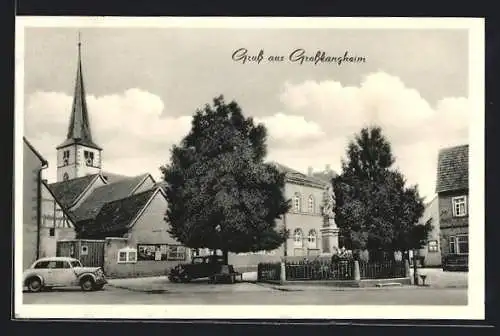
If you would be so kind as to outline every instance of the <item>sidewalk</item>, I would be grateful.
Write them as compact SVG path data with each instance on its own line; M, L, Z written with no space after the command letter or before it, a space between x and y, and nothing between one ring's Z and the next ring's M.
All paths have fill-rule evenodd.
M139 292L152 293L190 293L231 292L259 292L272 291L273 289L268 287L260 286L251 282L256 282L257 273L243 273L243 282L238 282L234 284L209 284L207 279L201 279L193 280L188 283L171 283L166 276L138 278L112 279L108 279L108 286Z

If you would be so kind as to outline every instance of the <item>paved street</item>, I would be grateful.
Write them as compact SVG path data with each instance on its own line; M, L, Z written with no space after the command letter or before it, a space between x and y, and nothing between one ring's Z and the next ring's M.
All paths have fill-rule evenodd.
M228 305L235 304L258 305L292 305L296 304L321 305L467 305L467 290L454 288L446 289L438 289L427 287L375 288L363 289L340 289L336 288L328 289L321 288L305 290L285 291L274 289L269 286L264 286L256 284L237 284L233 285L218 285L221 290L200 292L201 289L181 292L162 292L158 291L144 292L107 286L103 291L84 293L77 289L64 289L38 293L24 293L24 303L43 304L146 304L150 305L159 304L219 304ZM209 286L204 283L198 286ZM177 286L186 286L182 283ZM225 286L234 286L231 289Z

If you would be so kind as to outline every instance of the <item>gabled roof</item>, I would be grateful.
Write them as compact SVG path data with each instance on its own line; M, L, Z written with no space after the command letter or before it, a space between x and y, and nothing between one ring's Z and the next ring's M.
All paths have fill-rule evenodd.
M100 236L104 236L108 233L125 232L131 227L134 221L146 206L154 195L158 192L160 192L160 188L152 188L152 189L117 200L107 203L102 207L94 220L86 224L83 231L85 235Z
M165 194L166 194L167 190L168 183L165 181L163 180L155 183L155 187L160 187Z
M71 226L75 227L74 226L75 219L72 215L71 212L67 211L67 209L60 201L56 196L49 186L46 182L47 181L42 181L42 184L46 187L48 191L54 199L54 200L61 209L64 215L68 218L71 223Z
M150 176L148 173L134 177L121 179L113 183L110 183L95 189L91 193L75 211L73 211L73 215L76 219L78 221L93 219L97 216L103 206L107 203L122 199L130 196L134 191L144 180Z
M103 149L93 142L90 126L89 116L87 107L83 77L82 70L80 43L78 43L78 61L74 95L73 100L69 126L67 134L67 138L62 144L57 147L57 149L65 147L74 144L78 144L101 150Z
M123 179L127 179L132 177L128 176L126 176L124 175L101 171L101 174L105 180L109 183L113 183Z
M67 209L71 207L82 193L86 190L93 181L97 178L99 174L92 174L89 175L60 182L53 183L48 185L49 188L61 206Z
M39 159L41 161L42 165L48 165L48 161L40 154L26 138L27 137L23 137L23 140L25 143L30 149Z
M313 177L327 183L331 183L332 179L336 177L337 175L337 173L335 171L331 170L330 171L314 172L312 174Z
M437 179L436 192L439 193L447 191L461 190L469 188L468 177L469 151L469 145L462 145L460 146L445 148L440 150L438 156Z
M279 163L275 162L270 163L275 166L278 170L278 171L286 174L286 180L291 183L306 184L313 186L313 187L324 188L327 183L320 179L316 178L312 176L309 176L296 170Z

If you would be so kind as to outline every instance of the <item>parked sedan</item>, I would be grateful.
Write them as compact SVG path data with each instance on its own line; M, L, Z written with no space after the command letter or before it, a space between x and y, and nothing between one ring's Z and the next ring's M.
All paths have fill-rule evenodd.
M37 260L33 263L31 267L24 271L23 278L23 285L31 292L38 292L45 288L60 287L68 287L79 286L84 291L100 290L107 282L103 271L101 267L83 267L81 263L78 259L67 257L48 257Z
M211 255L209 256L199 256L193 257L191 263L185 263L179 264L173 268L168 272L168 277L170 281L175 282L188 282L193 279L205 278L206 277L211 277L215 274L218 273L221 267L224 263L224 259L220 256L215 256Z

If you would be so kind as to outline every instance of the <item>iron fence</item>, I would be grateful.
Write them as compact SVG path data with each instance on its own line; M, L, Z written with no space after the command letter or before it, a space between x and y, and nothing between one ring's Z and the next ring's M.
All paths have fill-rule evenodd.
M341 260L333 262L329 260L315 260L311 261L285 261L286 280L292 281L297 280L350 280L354 279L354 267L352 260Z
M257 277L258 281L265 281L269 280L276 281L280 281L281 273L281 265L280 261L275 263L259 263L257 269Z
M405 277L405 263L401 261L372 262L367 262L359 261L360 275L360 279L374 279L401 278Z

